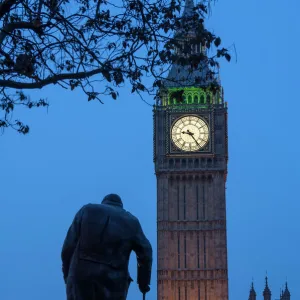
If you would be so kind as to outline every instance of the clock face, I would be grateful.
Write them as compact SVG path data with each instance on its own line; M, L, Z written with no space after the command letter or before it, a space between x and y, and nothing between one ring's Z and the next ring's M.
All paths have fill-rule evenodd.
M204 120L199 117L195 116L186 116L176 120L173 124L171 131L172 140L178 149L184 151L194 152L202 149L208 143L209 137L209 129L207 124Z

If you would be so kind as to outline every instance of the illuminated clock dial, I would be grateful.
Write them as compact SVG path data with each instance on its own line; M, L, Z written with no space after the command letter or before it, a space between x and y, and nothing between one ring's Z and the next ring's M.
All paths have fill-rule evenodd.
M171 131L172 140L176 147L183 151L193 152L202 149L208 143L209 137L209 129L207 124L204 120L199 117L195 116L186 116L178 119L174 122Z

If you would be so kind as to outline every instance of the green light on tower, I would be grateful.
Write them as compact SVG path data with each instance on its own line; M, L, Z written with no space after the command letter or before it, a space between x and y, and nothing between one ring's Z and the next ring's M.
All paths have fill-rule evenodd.
M214 104L222 104L222 96L220 91L212 92L209 87L205 88L195 87L183 87L178 88L168 88L167 92L163 98L163 106L171 106L175 108L176 106L189 105L194 105L201 106L205 107Z

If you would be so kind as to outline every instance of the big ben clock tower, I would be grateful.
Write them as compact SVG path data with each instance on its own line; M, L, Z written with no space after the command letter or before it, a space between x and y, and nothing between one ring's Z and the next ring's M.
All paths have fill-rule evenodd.
M154 158L157 181L157 200L158 280L157 284L158 300L228 300L228 284L225 187L226 183L228 152L227 147L227 107L224 100L222 87L216 80L208 76L209 67L204 64L200 70L190 72L188 66L182 66L174 64L171 69L158 102L154 109ZM193 0L186 0L184 16L193 13ZM194 53L206 54L206 47L196 45L193 49ZM212 83L218 87L212 89ZM177 95L182 95L180 100Z

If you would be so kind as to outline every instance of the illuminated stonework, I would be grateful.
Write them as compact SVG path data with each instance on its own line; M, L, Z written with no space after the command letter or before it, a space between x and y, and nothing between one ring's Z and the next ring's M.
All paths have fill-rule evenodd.
M212 91L208 88L190 87L181 87L179 88L168 88L168 91L166 95L162 100L162 105L167 106L173 106L186 104L191 105L193 104L206 106L212 104L222 104L222 99L220 91Z

